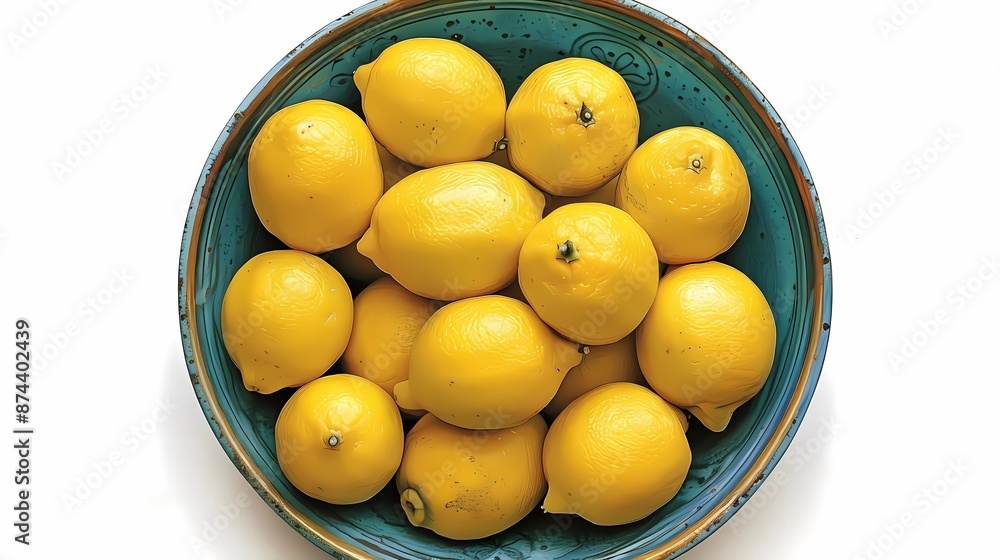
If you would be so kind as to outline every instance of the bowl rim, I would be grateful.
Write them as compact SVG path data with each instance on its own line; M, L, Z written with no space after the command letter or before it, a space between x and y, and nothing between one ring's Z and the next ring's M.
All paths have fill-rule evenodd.
M748 471L715 506L685 531L637 559L676 558L706 538L734 515L774 469L797 431L816 389L828 346L832 308L832 265L828 240L820 202L812 177L797 145L774 108L749 79L733 62L706 39L671 17L653 8L631 0L577 0L579 4L601 7L642 22L681 42L722 71L749 103L772 137L792 171L803 206L809 234L809 245L815 284L811 302L814 312L804 361L788 406L774 433ZM198 241L211 189L221 172L218 157L225 152L244 114L255 111L266 95L289 74L293 61L306 58L324 46L328 36L347 32L394 15L396 11L417 6L432 0L373 0L322 27L282 58L251 90L231 116L209 154L194 191L184 227L179 257L178 287L179 327L190 380L208 422L227 455L244 477L273 510L301 534L328 553L359 559L377 559L328 532L287 503L249 457L221 410L201 352L195 312L195 277Z

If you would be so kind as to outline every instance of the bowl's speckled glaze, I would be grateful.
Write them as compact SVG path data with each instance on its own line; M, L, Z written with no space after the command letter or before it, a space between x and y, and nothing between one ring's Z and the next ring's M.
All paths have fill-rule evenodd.
M816 388L827 344L832 299L829 251L817 193L799 150L767 100L722 53L678 22L641 4L619 0L552 1L394 0L373 2L331 23L287 55L254 89L230 119L212 151L194 193L181 247L179 288L180 326L192 383L211 426L235 465L279 514L311 541L334 555L352 558L472 559L577 558L675 558L698 543L730 517L766 477L789 444ZM681 125L701 125L726 138L743 160L752 186L751 214L743 237L721 259L747 273L769 298L777 324L777 352L770 378L759 395L738 410L726 432L713 434L694 421L690 433L694 464L678 496L647 519L622 527L597 527L575 517L547 515L538 510L508 531L477 542L453 542L408 525L392 483L373 500L354 506L333 506L312 500L293 488L278 468L272 430L288 391L269 396L246 392L222 342L219 320L221 301L230 278L251 255L282 246L262 228L249 199L246 161L251 141L267 118L280 108L305 99L323 98L360 110L360 98L351 73L393 42L419 36L454 37L483 54L501 74L509 98L534 67L567 56L589 57L611 66L626 78L640 106L640 141L665 128Z

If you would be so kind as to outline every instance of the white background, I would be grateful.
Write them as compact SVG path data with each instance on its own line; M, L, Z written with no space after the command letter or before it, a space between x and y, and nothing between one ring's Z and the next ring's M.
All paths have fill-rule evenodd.
M176 309L177 259L186 208L206 157L231 112L264 74L301 40L353 7L356 0L180 0L168 2L57 2L33 0L1 3L0 260L3 264L0 341L2 370L0 426L14 427L14 321L31 319L35 353L50 345L50 359L36 363L32 381L31 547L14 543L13 437L0 454L0 558L323 558L324 554L290 528L259 499L216 442L191 389L180 348ZM732 521L685 556L685 560L979 557L994 544L998 487L995 400L999 387L995 349L1000 345L1000 256L997 87L1000 83L1000 9L996 3L899 0L804 2L788 0L648 1L707 37L740 66L788 121L816 180L830 234L835 282L832 340L819 389L800 432L773 475ZM62 175L53 167L105 120L107 130L78 165ZM205 528L228 512L227 528L216 534Z

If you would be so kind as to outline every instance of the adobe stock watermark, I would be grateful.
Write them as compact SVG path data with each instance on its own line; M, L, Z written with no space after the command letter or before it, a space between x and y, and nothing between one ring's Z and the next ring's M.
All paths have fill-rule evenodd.
M124 269L112 271L110 278L103 287L85 298L75 307L77 319L67 321L65 325L54 333L50 332L45 341L37 341L38 349L33 358L32 368L37 373L44 371L55 358L68 347L73 340L80 336L83 327L92 323L107 309L112 305L116 298L134 281L134 277Z
M882 526L882 532L865 543L863 553L853 555L851 560L879 560L917 527L921 518L931 512L971 470L965 459L960 458L949 461L944 472L932 482L922 488L913 495L908 506L898 513L893 519Z
M812 119L834 96L834 92L825 84L811 86L804 102L798 106L792 111L791 116L783 121L792 133L798 132L802 129L803 125Z
M157 400L151 413L128 428L120 437L117 445L102 459L92 462L90 471L77 478L73 489L62 493L61 499L68 513L72 513L77 510L99 490L126 462L158 429L160 425L172 417L179 407L168 399Z
M249 508L252 503L250 495L241 492L231 501L218 506L218 513L209 519L203 520L198 535L190 535L189 544L193 553L199 557L202 551L210 548L213 543L239 519L243 511Z
M941 160L943 155L952 149L960 137L950 126L938 128L934 137L926 146L907 158L901 167L899 175L883 189L876 189L872 200L858 209L857 217L844 225L844 232L853 244L872 228L879 219L883 217L896 202L931 169Z
M727 28L734 24L742 13L746 11L750 5L750 0L729 0L727 7L720 10L716 16L707 20L703 20L703 27L706 31L706 35L711 39L716 39L722 36Z
M884 41L889 41L894 33L896 33L910 22L911 18L916 15L929 0L902 0L894 3L890 9L888 14L880 18L877 22L878 29L881 34Z
M63 7L69 4L72 0L38 0L36 4L37 8L30 14L21 18L15 31L8 32L7 38L13 52L17 54L35 38L55 19L63 12Z
M950 323L955 314L965 308L1000 272L1000 254L996 254L982 258L975 273L954 285L945 296L945 302L924 319L919 321L916 328L909 334L901 338L898 348L886 354L893 372L899 372L902 367L906 365L941 332L944 326Z
M102 118L93 126L83 128L79 133L76 140L72 141L66 146L62 157L52 162L51 167L56 178L60 183L68 175L79 168L87 158L91 156L116 130L118 126L130 116L146 101L151 92L159 88L168 75L158 64L146 66L143 75L136 84L123 91L110 105L110 115Z
M782 460L753 495L724 527L728 531L737 534L755 518L757 514L766 508L785 486L792 482L792 476L802 470L811 460L820 455L829 443L833 441L842 428L838 418L833 417L823 421L816 432L805 440L798 438L794 439Z
M232 13L238 8L245 4L245 0L211 0L212 7L219 21L224 21L228 14Z

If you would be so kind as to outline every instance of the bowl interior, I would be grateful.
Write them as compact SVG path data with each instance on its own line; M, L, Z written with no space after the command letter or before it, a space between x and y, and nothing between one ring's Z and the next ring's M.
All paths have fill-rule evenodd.
M815 386L818 368L805 361L816 357L817 314L829 313L816 303L827 277L815 263L826 256L821 221L806 172L789 137L775 138L775 127L755 89L720 54L677 23L646 8L594 0L594 4L544 1L469 1L393 2L368 5L330 25L290 54L263 80L233 118L213 152L195 196L182 251L182 327L197 393L221 441L242 471L283 517L327 551L383 558L630 558L654 552L677 556L706 535L689 533L737 489L750 490L748 477L766 474L786 444L786 421L800 417ZM641 111L640 142L663 129L681 125L701 125L724 137L740 155L750 177L752 200L748 224L739 242L720 259L749 274L772 305L777 325L777 354L770 377L759 395L738 410L727 431L712 434L694 420L689 435L693 452L692 470L677 497L645 521L604 529L570 516L550 516L537 511L513 528L492 538L470 543L453 542L408 525L392 484L374 499L355 506L330 506L302 495L285 479L276 462L273 427L289 391L267 396L247 392L224 347L219 322L222 297L233 274L254 254L284 246L263 229L250 203L246 165L249 146L264 121L279 108L315 97L340 103L362 113L351 73L395 41L425 36L456 38L481 53L500 72L509 99L526 76L541 64L572 55L596 59L619 71L630 85ZM715 519L715 526L733 511L729 510Z

